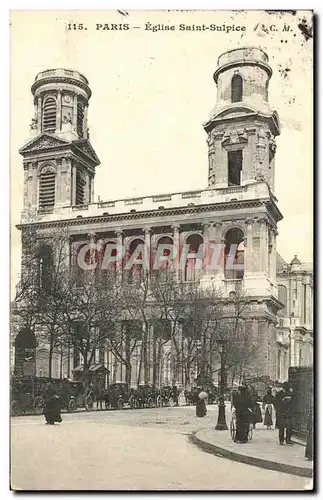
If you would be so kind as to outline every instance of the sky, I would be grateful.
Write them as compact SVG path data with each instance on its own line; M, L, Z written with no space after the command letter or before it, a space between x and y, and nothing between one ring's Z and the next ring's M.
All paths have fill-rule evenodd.
M305 11L294 13L274 13L258 11L128 11L13 11L11 15L10 85L11 91L10 157L11 189L11 277L14 284L20 269L20 233L14 226L19 223L23 197L23 166L18 150L29 138L29 127L33 113L33 102L30 88L38 72L59 67L78 70L86 76L93 92L89 108L90 140L102 164L96 168L95 199L106 200L207 188L208 161L206 135L202 125L216 103L216 86L213 80L218 58L224 51L245 46L257 46L267 52L273 72L269 88L269 104L279 113L282 134L277 138L275 195L284 218L278 225L277 249L288 263L296 253L301 261L312 261L313 241L313 94L312 39L306 40L298 26L305 17L308 27L311 23L311 14ZM179 31L178 25L203 25L224 25L226 31ZM109 23L129 23L131 27L128 31L97 30L97 24L103 25ZM175 31L145 29L147 23L154 25L175 25ZM68 30L68 24L83 24L83 30ZM245 31L233 31L233 26L246 26Z

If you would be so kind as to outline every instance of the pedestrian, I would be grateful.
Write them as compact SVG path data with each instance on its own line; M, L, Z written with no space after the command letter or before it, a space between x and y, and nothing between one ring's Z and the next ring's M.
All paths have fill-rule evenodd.
M276 392L276 394L274 398L274 402L275 416L275 428L278 429L279 429L279 425L280 417L281 413L282 401L285 395L285 391L284 388L281 388L280 390Z
M253 389L251 389L251 395L250 397L252 405L252 421L253 427L255 430L257 422L258 423L262 423L262 417L261 410L260 406L258 402L259 398L257 392Z
M202 388L197 388L199 389L197 393L196 402L196 416L199 417L203 417L205 416L207 412L206 405L207 393L203 390L203 386Z
M312 408L311 408L308 416L307 423L307 436L306 441L305 458L310 461L313 461L313 419Z
M44 396L44 413L46 424L53 425L57 422L62 422L61 413L61 403L60 399L55 390L52 384L48 382L45 389Z
M264 421L264 427L265 425L269 431L273 425L273 419L274 403L275 399L272 393L272 389L268 388L264 397L263 398L263 408L265 412Z
M292 444L291 438L292 434L292 428L294 412L294 395L292 387L288 387L285 385L284 389L284 393L281 406L279 420L279 442L282 446L286 441L286 444Z
M248 442L248 436L249 432L250 424L252 420L252 404L250 396L245 386L239 386L239 390L238 394L233 394L233 405L235 409L236 417L236 434L234 442L238 444L244 444Z

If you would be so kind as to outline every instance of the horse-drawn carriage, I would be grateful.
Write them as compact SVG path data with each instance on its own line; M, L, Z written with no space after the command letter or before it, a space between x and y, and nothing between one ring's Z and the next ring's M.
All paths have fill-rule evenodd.
M133 390L128 387L130 386L126 383L115 383L109 385L108 388L97 392L96 394L97 410L100 406L102 410L102 405L104 402L105 409L123 409L125 404L129 404L131 407L134 403Z
M46 384L49 380L46 378L24 377L12 377L10 387L10 403L11 415L15 416L28 413L42 414L44 406L44 401L42 395L44 392Z
M15 416L29 413L42 415L44 408L44 400L43 396L48 382L51 383L55 391L60 398L61 409L70 412L74 412L78 408L84 407L88 411L93 410L93 404L95 399L92 391L85 391L83 382L77 382L64 379L51 379L47 377L11 377L11 415Z

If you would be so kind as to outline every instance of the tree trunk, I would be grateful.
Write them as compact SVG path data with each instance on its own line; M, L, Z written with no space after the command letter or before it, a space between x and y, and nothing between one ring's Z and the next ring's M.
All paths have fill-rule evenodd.
M143 358L143 342L142 340L141 345L140 353L139 368L137 378L137 386L139 386L141 381L142 362Z
M52 333L50 337L49 350L49 378L52 378L52 371L53 355L54 347L53 336Z
M126 372L125 373L125 381L128 385L130 388L131 384L132 368L132 366L130 360L128 359L125 365Z
M143 354L144 374L144 383L146 386L149 382L149 373L148 352L148 348L149 328L147 321L144 326L143 347Z

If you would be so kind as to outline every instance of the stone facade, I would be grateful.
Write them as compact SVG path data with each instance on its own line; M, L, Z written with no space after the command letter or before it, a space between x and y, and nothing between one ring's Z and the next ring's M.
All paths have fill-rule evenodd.
M270 107L268 101L268 86L271 74L267 55L258 48L231 50L220 56L214 78L218 88L217 103L204 127L206 132L209 161L208 187L203 190L94 203L93 196L95 169L99 164L99 160L90 143L87 125L87 109L91 93L86 78L79 73L61 69L42 72L37 76L32 88L35 105L35 115L32 126L32 139L21 148L24 168L24 207L20 228L31 222L35 223L40 234L47 239L55 229L64 227L72 240L69 252L72 256L77 246L89 241L89 234L95 235L96 241L117 243L129 248L134 240L140 240L152 256L162 236L180 250L192 235L208 245L222 244L225 249L229 241L238 245L244 269L241 275L230 274L224 264L195 277L205 285L212 282L228 295L240 281L250 300L250 319L246 322L258 346L257 375L267 375L273 380L282 377L282 369L277 368L280 344L288 348L281 340L281 329L277 331L277 313L284 306L278 296L276 262L277 223L282 219L274 193L274 179L275 137L280 133L278 115ZM108 367L114 380L124 381L124 369L109 351L96 354ZM166 346L163 358L161 384L171 383L170 346ZM69 376L76 362L70 352L67 359L58 360L57 375L67 371ZM44 122L45 104L48 97L55 100L56 120L51 109ZM139 362L139 346L133 354L136 368ZM184 271L178 270L178 279L188 279ZM135 384L138 371L135 367L133 378ZM52 186L51 179L55 179L55 190ZM50 132L44 130L50 123ZM36 372L40 374L40 361ZM176 383L184 383L181 377Z

